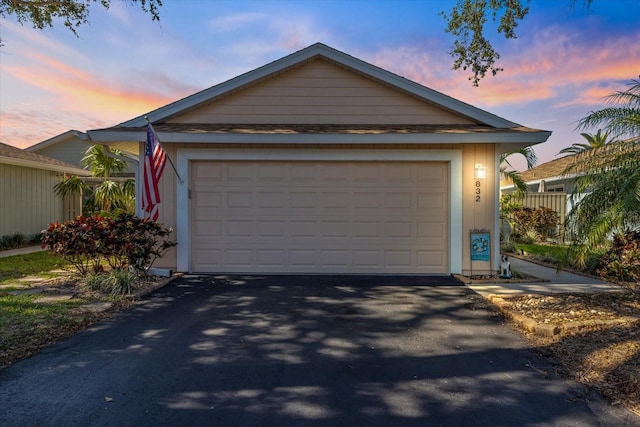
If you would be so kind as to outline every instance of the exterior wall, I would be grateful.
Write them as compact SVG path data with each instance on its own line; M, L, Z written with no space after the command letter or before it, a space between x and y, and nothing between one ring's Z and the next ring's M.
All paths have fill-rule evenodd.
M82 168L81 161L87 148L93 145L92 142L73 137L60 142L34 151L37 154L56 159L75 166ZM127 151L138 154L135 150L136 143L119 143L112 146L124 151ZM133 162L127 162L128 168L123 172L128 173L135 173L137 165Z
M0 229L0 236L19 232L27 236L38 233L47 227L48 223L63 220L63 201L54 194L53 187L60 181L60 177L55 172L44 170L4 164L0 164Z
M499 237L497 225L498 211L498 194L499 176L497 172L497 157L494 144L468 144L463 147L463 216L463 245L462 273L466 275L473 274L485 274L498 269L499 249ZM471 230L489 230L491 239L491 261L471 261L471 243L470 234ZM486 171L486 179L475 179L475 164L482 164Z
M82 167L80 161L84 155L85 150L92 145L90 142L81 140L77 138L71 138L60 143L54 144L35 151L34 152L41 155L62 161L75 166Z
M474 124L470 120L363 76L325 60L312 60L277 76L258 82L252 86L213 100L208 104L169 120L170 123L325 124L347 125L370 124L394 125L409 124L426 124L441 125ZM400 151L440 149L462 151L462 176L452 176L451 181L462 182L462 201L454 201L460 212L451 212L452 217L457 218L463 236L454 236L462 250L462 260L456 263L463 273L497 270L499 256L497 235L498 189L495 172L497 155L494 144L446 144L402 145L398 144L366 145L337 144L317 146L306 144L272 144L268 146L248 143L241 148L276 148L290 150L319 148L334 150L347 149ZM178 225L178 210L184 210L186 206L177 206L177 177L168 164L160 183L161 201L159 221L175 230ZM488 229L495 244L492 248L492 261L470 261L470 239L469 232L474 229ZM169 157L176 162L178 149L238 148L238 145L172 144L164 143ZM157 267L177 268L177 252L174 247L162 260L156 262ZM477 188L473 169L478 162L485 166L487 174ZM475 197L478 187L481 193L478 202Z
M474 123L469 120L385 86L379 83L362 77L345 69L323 60L315 60L256 85L229 96L174 119L170 123L197 123L308 124L468 124Z
M462 212L457 213L462 222L462 274L484 274L498 268L499 248L497 221L498 206L497 197L498 187L494 170L497 164L494 144L438 145L399 146L393 145L373 146L346 145L334 149L377 149L409 152L416 149L425 150L434 149L441 150L462 149ZM176 196L178 179L171 166L167 166L159 184L161 195L159 222L176 230L178 209L185 209L185 206L177 206ZM491 262L477 261L471 263L470 238L469 232L474 229L486 229L490 232L493 245ZM239 148L235 145L165 144L166 152L175 163L177 156L177 150L184 148L202 149L213 148ZM175 269L177 264L177 248L172 248L163 259L157 260L154 266ZM481 163L486 167L487 177L480 182L480 201L476 202L476 181L474 171L476 163ZM242 148L285 148L293 150L299 149L320 148L307 145L278 145L262 146L253 144ZM177 238L174 230L173 238Z

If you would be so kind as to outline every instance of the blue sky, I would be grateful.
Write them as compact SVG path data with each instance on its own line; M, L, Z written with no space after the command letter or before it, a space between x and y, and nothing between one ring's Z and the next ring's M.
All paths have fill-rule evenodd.
M570 0L533 0L530 13L517 29L518 39L507 41L490 34L502 57L499 63L506 71L482 80L479 88L472 87L466 71L452 71L451 47L454 39L444 31L446 24L439 11L449 11L455 1L288 0L281 1L164 0L159 24L127 2L114 1L108 12L95 5L90 16L91 23L78 29L79 39L61 25L41 31L17 24L13 18L0 19L0 36L6 46L0 48L0 141L24 148L71 129L86 130L114 125L236 76L308 46L320 42L483 109L526 126L554 131L548 142L535 147L541 162L552 160L560 149L583 140L575 129L577 119L604 105L602 97L616 90L625 90L630 80L640 75L640 0L596 0L588 12L579 3L572 9ZM515 159L515 166L522 169L523 164Z

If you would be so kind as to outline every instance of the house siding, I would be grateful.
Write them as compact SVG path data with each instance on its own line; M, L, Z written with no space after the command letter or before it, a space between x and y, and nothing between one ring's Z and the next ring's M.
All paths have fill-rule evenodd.
M463 149L463 225L462 264L463 274L485 274L497 269L497 262L499 255L496 250L499 237L496 232L496 221L498 212L497 179L495 172L497 160L494 144L464 144ZM492 258L491 262L483 261L471 261L471 253L470 234L471 230L489 230L492 244ZM486 169L486 179L475 179L475 164L482 164ZM481 194L475 193L478 188ZM476 182L479 182L479 187L476 187ZM478 195L480 200L475 200Z
M266 124L271 123L306 124L474 124L470 120L428 104L423 101L369 79L364 78L354 73L323 60L315 60L255 85L226 96L196 110L172 119L169 123L237 123Z
M62 161L69 164L82 168L81 160L84 156L85 151L94 144L90 141L82 140L76 137L72 137L55 144L38 149L33 150L34 153ZM131 142L125 143L112 143L110 146L131 153L135 153L136 143ZM127 169L123 172L134 174L138 165L134 162L127 162Z
M90 142L84 141L77 139L68 139L63 142L34 151L36 153L48 157L62 161L69 164L81 167L80 162L87 148L92 145Z
M55 172L32 168L4 164L0 164L0 198L2 202L0 210L0 236L19 232L27 236L38 233L47 227L48 223L63 220L63 201L54 194L53 187L61 180Z

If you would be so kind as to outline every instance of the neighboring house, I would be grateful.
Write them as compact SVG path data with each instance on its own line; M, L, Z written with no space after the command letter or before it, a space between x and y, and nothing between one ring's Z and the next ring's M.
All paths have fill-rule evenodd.
M86 150L96 143L89 140L87 134L77 130L70 130L63 133L26 148L25 150L61 161L78 167L82 167L81 162ZM127 161L129 168L121 174L117 174L114 176L122 176L133 177L138 167L136 159L138 155L138 143L118 143L109 144L110 147L119 149L126 153L132 159Z
M527 185L529 192L559 192L570 193L574 190L572 178L562 175L567 167L573 163L575 155L569 155L536 166L530 169L518 173L522 179ZM502 182L500 188L504 191L513 191L513 184Z
M0 236L10 234L19 233L30 236L39 232L47 227L48 223L67 220L80 213L80 196L62 199L54 194L54 186L62 180L65 175L73 174L83 176L90 175L87 171L66 163L5 144L0 143Z
M177 169L177 175L168 163L160 182L161 201L159 222L174 229L178 245L156 265L196 273L213 273L442 274L496 271L499 257L498 226L499 154L547 140L551 132L527 128L474 107L324 45L318 43L286 57L111 128L87 131L91 140L109 144L116 142L138 142L142 154L148 117ZM486 230L491 240L489 245L476 244L472 262L471 231Z
M519 173L520 177L526 183L528 192L524 195L522 203L524 207L535 209L542 206L552 209L559 214L560 224L564 224L567 213L572 209L571 200L569 196L574 190L575 186L574 181L574 176L565 176L564 172L574 159L575 155L569 155L544 163L532 168ZM513 183L501 182L501 192L504 194L509 194L515 191Z

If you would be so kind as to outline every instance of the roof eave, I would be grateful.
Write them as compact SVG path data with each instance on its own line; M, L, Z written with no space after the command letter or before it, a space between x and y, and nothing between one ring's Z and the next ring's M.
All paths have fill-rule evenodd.
M454 144L469 143L492 143L500 145L499 151L509 151L514 147L521 147L541 143L547 140L551 132L547 131L534 131L521 133L497 132L471 133L423 133L401 134L386 133L374 134L295 134L261 133L250 134L238 133L198 133L176 132L157 132L159 140L165 143L235 143L239 144L270 143L313 144L338 144L342 143L357 144L411 144L450 143ZM128 131L104 129L100 130L86 131L93 142L111 142L130 141L145 142L147 133L140 131Z
M68 167L61 165L48 164L27 160L8 157L0 156L0 164L7 164L11 165L51 171L58 172L66 173L83 176L91 176L91 173L88 171L80 168Z

